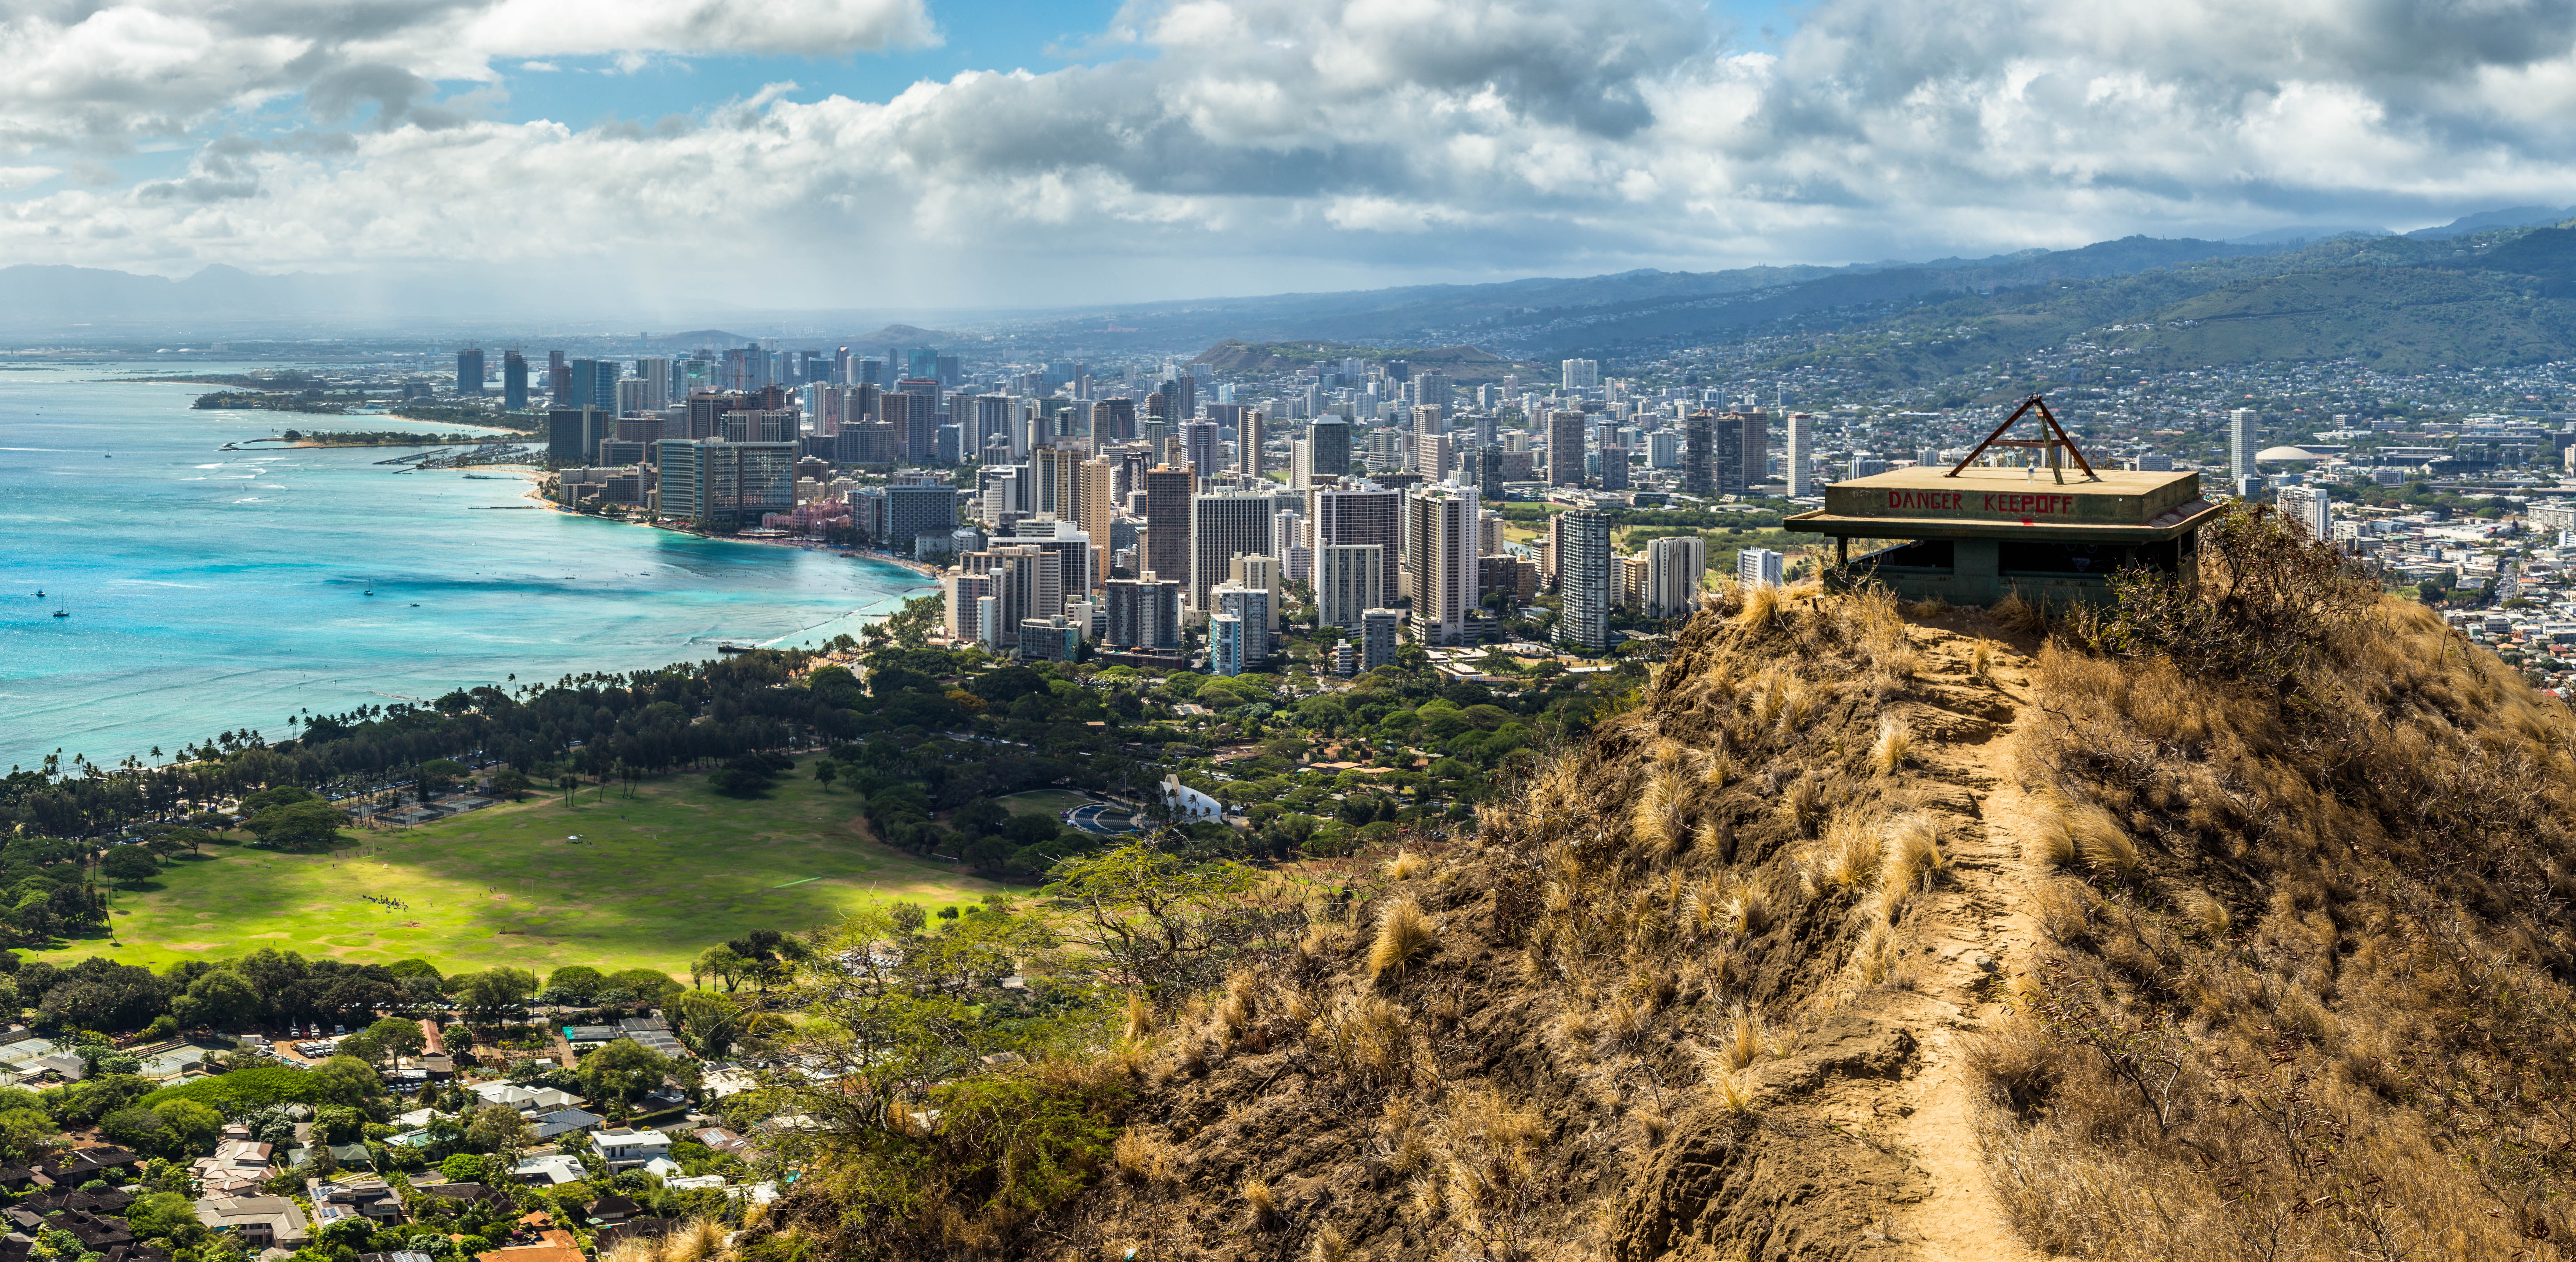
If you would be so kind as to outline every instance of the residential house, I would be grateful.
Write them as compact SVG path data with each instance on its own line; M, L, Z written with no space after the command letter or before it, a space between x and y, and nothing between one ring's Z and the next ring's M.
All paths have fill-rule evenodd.
M345 1170L369 1171L373 1169L371 1153L363 1142L350 1144L327 1146L335 1165ZM314 1155L311 1147L297 1147L287 1150L284 1163L289 1170L309 1165Z
M400 1199L392 1187L382 1178L368 1175L327 1179L307 1179L308 1200L314 1208L317 1229L324 1229L343 1219L362 1217L378 1224L404 1221Z
M629 1198L618 1195L610 1195L591 1203L585 1210L586 1216L591 1222L602 1225L613 1225L622 1223L643 1212L643 1207Z
M213 1231L234 1233L248 1250L254 1253L270 1248L298 1249L312 1238L304 1214L292 1200L282 1196L264 1195L241 1197L205 1197L194 1203L198 1220Z
M578 1108L564 1108L536 1116L530 1119L535 1139L541 1143L552 1143L565 1136L588 1133L605 1122L605 1118Z
M672 1140L660 1131L619 1128L596 1133L592 1138L594 1151L614 1171L641 1167L658 1157L668 1156Z
M623 1035L667 1057L685 1056L685 1049L672 1034L666 1021L658 1017L625 1018L618 1024Z
M723 1127L709 1127L694 1131L694 1137L698 1142L715 1151L729 1154L748 1160L754 1155L754 1147L746 1138Z
M585 1102L580 1098L552 1088L528 1087L504 1081L474 1083L468 1088L486 1105L499 1104L511 1107L524 1114L533 1114L583 1106Z
M190 1165L191 1172L206 1195L227 1196L254 1192L269 1175L273 1152L272 1146L250 1140L246 1128L236 1125L227 1127L213 1154L196 1160Z
M568 1155L556 1154L522 1157L513 1168L512 1174L519 1182L558 1185L577 1181L585 1177L585 1171L578 1159Z

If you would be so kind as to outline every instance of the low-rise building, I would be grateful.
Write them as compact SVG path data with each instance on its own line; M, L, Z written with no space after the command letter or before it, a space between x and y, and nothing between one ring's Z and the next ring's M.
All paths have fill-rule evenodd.
M253 1254L271 1248L297 1249L310 1241L312 1232L301 1209L288 1197L269 1195L237 1197L217 1196L202 1198L195 1203L196 1218L212 1231L233 1234Z
M668 1156L672 1140L660 1131L620 1128L599 1132L592 1137L593 1150L614 1171L645 1166L653 1159Z

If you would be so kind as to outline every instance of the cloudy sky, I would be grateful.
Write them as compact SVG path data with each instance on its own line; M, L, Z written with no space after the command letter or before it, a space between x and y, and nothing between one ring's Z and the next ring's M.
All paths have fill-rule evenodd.
M434 276L623 301L730 295L759 306L1026 306L1774 262L1831 262L2065 246L2127 234L2230 236L2283 226L2422 226L2481 209L2576 201L2576 0L1835 0L1698 4L1650 0L195 0L0 0L0 258L184 275L203 266Z

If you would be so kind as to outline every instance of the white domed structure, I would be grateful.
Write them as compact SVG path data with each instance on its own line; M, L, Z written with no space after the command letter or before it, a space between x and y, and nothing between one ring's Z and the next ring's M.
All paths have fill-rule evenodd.
M2258 463L2315 463L2326 459L2322 455L2297 446L2276 446L2259 451L2255 458Z

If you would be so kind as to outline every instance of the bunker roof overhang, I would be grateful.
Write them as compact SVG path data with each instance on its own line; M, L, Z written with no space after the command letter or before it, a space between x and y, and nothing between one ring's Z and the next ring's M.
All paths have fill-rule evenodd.
M1785 518L1783 528L1846 538L2017 539L2125 545L2159 542L2191 533L2224 510L2200 497L2197 472L2099 471L2089 479L2073 470L2030 472L2023 468L1972 467L1955 470L1912 468L1838 482L1826 488L1825 506Z

